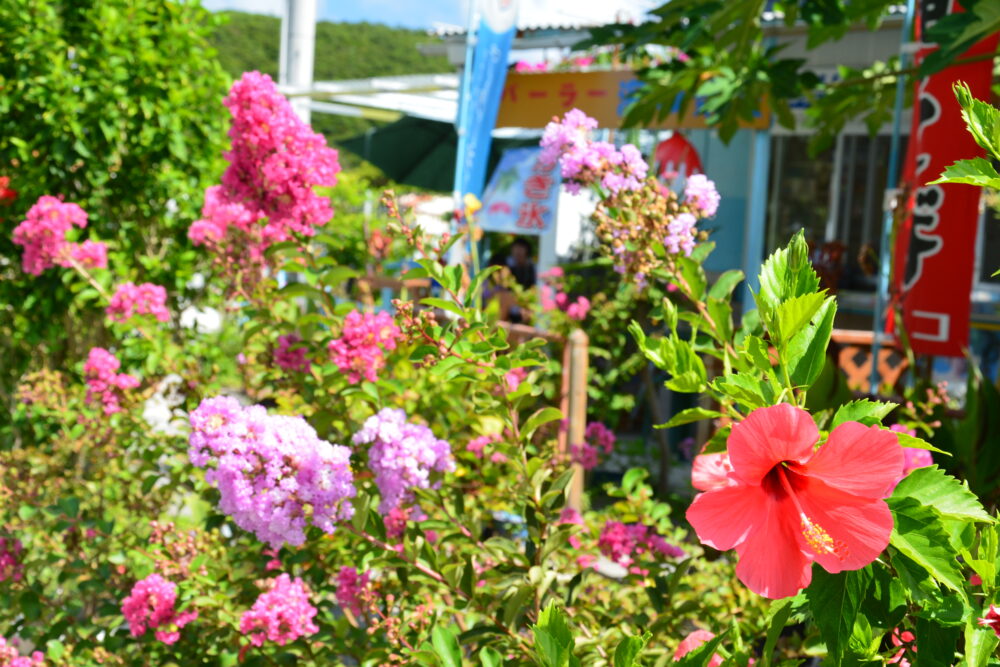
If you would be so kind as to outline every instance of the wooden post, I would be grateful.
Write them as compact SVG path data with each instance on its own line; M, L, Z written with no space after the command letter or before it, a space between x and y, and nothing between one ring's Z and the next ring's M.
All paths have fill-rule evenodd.
M587 406L588 345L589 341L587 334L581 329L576 329L570 335L567 342L569 367L568 368L568 391L567 410L568 432L566 452L568 453L569 446L583 444L585 435ZM584 469L579 463L573 463L574 475L570 485L569 498L569 506L577 511L581 510L584 481Z

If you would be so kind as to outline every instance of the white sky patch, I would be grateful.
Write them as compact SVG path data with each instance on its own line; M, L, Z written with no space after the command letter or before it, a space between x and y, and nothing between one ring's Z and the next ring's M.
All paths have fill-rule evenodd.
M269 15L274 16L281 16L284 12L284 8L285 4L284 0L203 0L202 5L207 9L212 11L233 10L241 11L249 13Z

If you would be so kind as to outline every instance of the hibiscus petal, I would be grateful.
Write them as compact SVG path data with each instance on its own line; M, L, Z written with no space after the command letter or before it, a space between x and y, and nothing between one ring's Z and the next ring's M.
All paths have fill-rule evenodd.
M776 465L784 461L804 463L813 455L813 445L817 442L819 435L818 429L807 411L784 403L774 406L754 410L741 422L734 426L728 440L727 448L735 476L748 484L759 484L764 476Z
M774 599L792 596L811 582L811 561L803 551L796 533L796 511L788 497L767 503L767 510L741 545L737 546L739 561L736 568L737 576L749 589L762 596Z
M810 556L822 565L828 572L835 573L847 570L857 570L872 562L888 545L893 524L892 515L883 499L857 505L855 496L846 504L841 502L843 495L819 482L812 482L805 492L797 494L798 501L812 524L799 533L800 543Z
M867 427L857 422L846 422L833 430L828 440L804 466L792 468L797 472L810 477L820 479L830 487L858 496L873 499L887 497L902 473L904 462L904 454L894 433L875 426Z
M731 485L736 481L729 479L729 473L733 470L726 452L699 455L694 458L692 469L692 486L702 491L707 491Z
M720 550L729 550L743 541L759 519L767 513L766 505L769 501L765 492L759 487L750 487L742 485L734 485L699 494L688 509L686 515L689 522L695 530L701 542Z

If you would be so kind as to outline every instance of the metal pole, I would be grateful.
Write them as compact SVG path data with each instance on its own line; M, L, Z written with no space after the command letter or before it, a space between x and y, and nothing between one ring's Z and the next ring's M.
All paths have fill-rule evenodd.
M311 118L310 109L311 100L309 96L300 94L311 88L313 83L315 51L316 0L288 0L286 18L283 22L281 64L286 65L286 70L280 73L279 80L291 87L295 93L301 93L291 99L292 107L304 122L309 123Z
M892 209L884 212L880 250L879 277L873 321L872 359L869 383L869 393L876 394L879 388L879 379L878 364L885 320L885 313L890 279L889 272L891 250L889 247L894 217ZM897 80L889 165L886 185L887 191L896 188L899 178L900 127L905 93L906 77L901 75ZM915 0L908 0L901 36L900 55L900 70L905 69L908 65L908 51L907 46L913 23L915 10Z

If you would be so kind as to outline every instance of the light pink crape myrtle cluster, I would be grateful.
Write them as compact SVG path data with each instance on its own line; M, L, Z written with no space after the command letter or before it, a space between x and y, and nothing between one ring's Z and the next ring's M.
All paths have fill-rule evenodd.
M301 637L310 635L319 631L313 620L318 610L309 603L310 591L300 577L292 581L288 574L283 574L273 581L271 589L259 595L250 610L246 611L241 618L240 631L248 636L252 645L259 647L266 641L274 642L282 646Z
M686 181L684 190L685 202L691 206L701 211L703 217L712 217L716 215L721 199L714 183L703 174L692 174Z
M562 120L554 119L545 128L541 142L542 150L538 160L544 165L554 165L558 160L567 190L576 194L583 185L597 183L610 192L617 193L626 190L639 190L649 168L636 146L628 144L619 149L609 142L592 140L590 134L597 126L597 121L578 109L573 109L565 114Z
M44 195L28 211L25 219L13 230L13 242L23 247L22 267L27 273L38 276L45 270L54 266L70 267L73 260L88 268L105 268L107 264L107 253L105 244L88 240L82 243L70 243L65 237L72 227L86 228L88 220L86 212L77 204L67 203L54 196Z
M316 228L325 225L334 215L329 200L314 193L315 186L334 186L340 167L335 150L327 146L324 136L315 132L299 118L269 76L254 71L245 73L232 87L224 102L233 117L229 135L233 143L226 156L230 163L222 178L221 184L207 189L201 219L194 222L189 229L189 236L194 243L220 249L228 242L234 242L250 252L251 258L258 262L271 244L292 239L293 233L312 237Z
M189 416L192 429L189 440L189 458L194 465L208 468L204 478L220 490L220 511L232 517L238 526L255 534L257 538L276 549L287 543L297 547L305 541L305 528L310 523L328 534L334 532L336 523L350 518L354 511L349 499L356 495L350 463L350 449L321 440L311 426L301 417L269 415L262 406L243 407L232 397L206 398Z
M401 335L401 331L387 312L371 313L364 313L354 310L345 317L341 336L328 344L328 351L331 359L338 367L341 372L347 374L349 382L353 384L359 383L362 377L371 382L376 382L378 371L385 366L384 352L394 350Z
M359 574L356 568L346 566L341 568L336 577L337 585L335 593L338 603L344 608L350 610L355 617L361 616L363 609L363 598L370 584L370 571Z
M139 379L129 374L117 372L120 367L120 361L108 350L101 348L91 348L84 366L84 371L87 387L86 402L91 402L95 397L99 397L106 415L110 415L121 411L120 400L123 391L136 388L140 385Z
M177 585L165 579L158 574L152 574L135 584L129 596L124 599L122 605L122 613L129 624L131 633L135 637L142 636L148 630L154 630L154 637L169 646L179 640L181 628L197 618L197 612L192 610L178 614L175 609L177 594Z
M107 315L114 321L125 322L137 315L151 315L161 322L167 322L170 318L170 313L166 306L167 294L164 287L150 283L144 283L137 285L131 282L126 282L117 287L106 310Z
M0 666L7 667L44 667L45 663L43 652L35 650L30 656L21 656L16 646L11 643L5 638L0 635Z
M435 437L429 428L423 425L407 422L405 412L400 409L385 408L366 420L361 428L353 437L354 444L371 444L368 453L369 466L375 475L375 482L382 497L378 511L384 515L402 504L412 502L412 488L431 488L431 472L450 472L456 468L448 443Z

